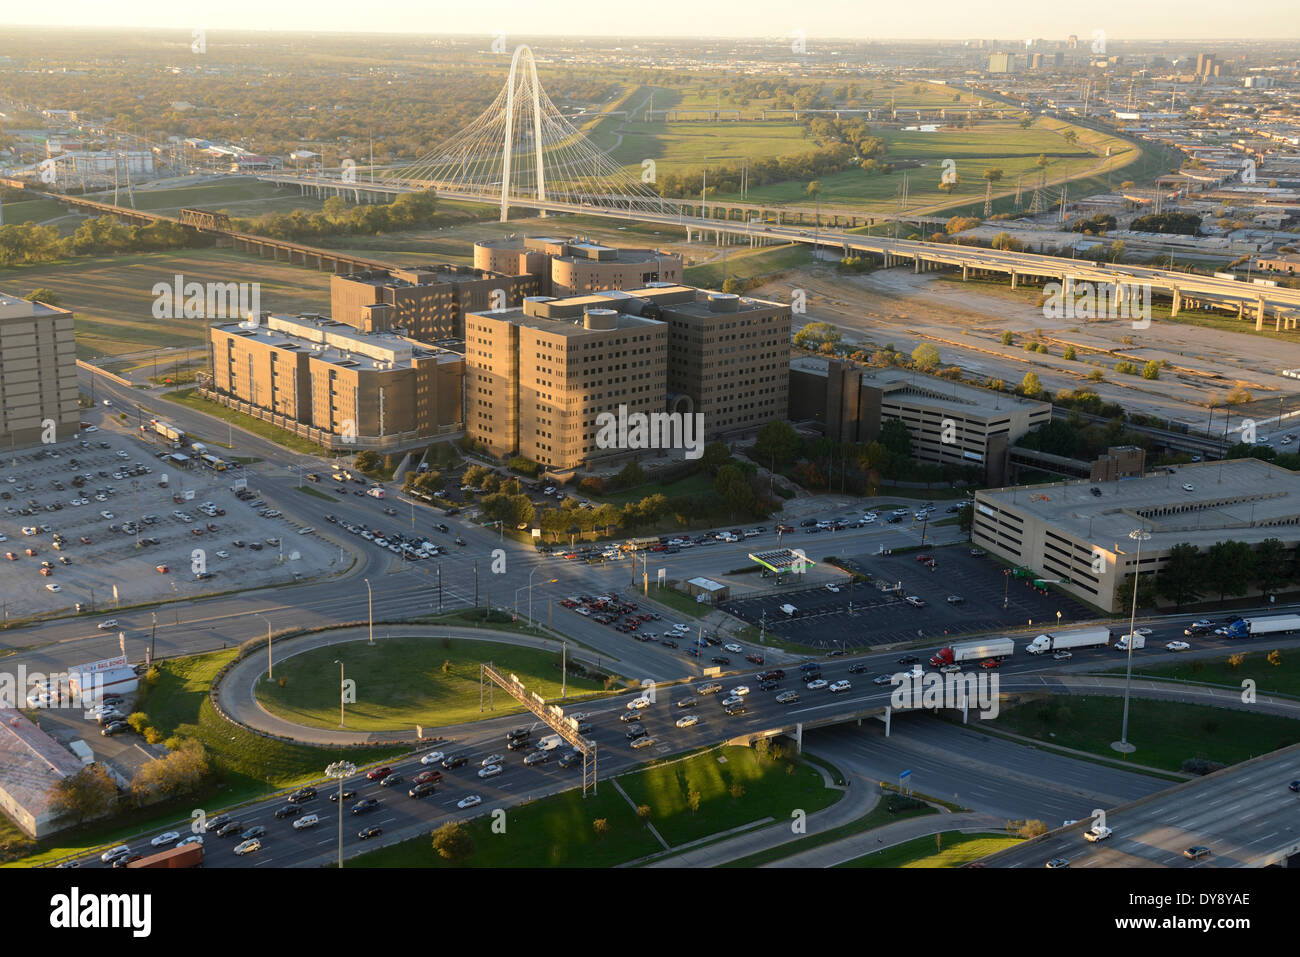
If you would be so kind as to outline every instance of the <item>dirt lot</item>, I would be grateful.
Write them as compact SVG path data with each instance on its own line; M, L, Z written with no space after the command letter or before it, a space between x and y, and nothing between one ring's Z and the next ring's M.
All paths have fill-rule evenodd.
M1027 372L1035 372L1048 392L1084 386L1134 411L1151 413L1205 427L1208 419L1207 398L1219 400L1240 381L1258 398L1296 395L1296 381L1279 375L1282 369L1300 366L1300 344L1153 319L1149 328L1137 329L1125 320L1046 319L1037 303L1038 290L1011 290L1007 284L964 282L942 273L913 273L910 267L879 270L865 276L841 276L830 265L791 272L753 293L789 301L792 288L807 289L808 312L800 318L806 322L825 321L840 327L846 343L859 344L868 351L889 344L908 355L922 341L936 345L944 365L957 364L971 375L1002 378L1009 386L1019 384ZM1167 359L1176 369L1166 369L1155 382L1113 371L1120 358L1142 363ZM1025 352L1021 341L1004 347L999 339L1005 329L1021 335L1041 329L1052 354ZM1060 357L1067 343L1074 345L1080 360L1100 359L1105 381L1093 384L1085 378L1096 366ZM1288 412L1297 406L1292 397L1286 403ZM1122 336L1132 337L1132 344L1120 342Z
M172 597L189 598L208 593L286 582L327 572L338 560L338 549L314 535L300 535L298 527L275 515L265 517L231 493L232 473L178 468L157 457L168 452L135 439L96 431L76 441L30 449L0 458L0 557L0 588L6 620L75 612L78 602L87 610L102 610ZM208 516L199 507L209 502L226 513ZM88 477L80 488L72 484L77 476ZM48 577L41 574L42 562L50 562ZM123 523L136 523L139 532L123 528ZM159 486L163 474L169 478L167 489ZM198 580L198 571L206 571L212 577ZM55 533L65 540L55 548Z

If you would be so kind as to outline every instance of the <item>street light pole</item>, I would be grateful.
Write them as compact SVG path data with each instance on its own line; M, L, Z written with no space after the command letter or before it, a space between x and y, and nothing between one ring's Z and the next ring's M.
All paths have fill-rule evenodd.
M272 678L272 627L268 618L263 615L258 615L266 622L267 626L268 656L268 672L267 677L269 682Z
M346 778L356 773L356 766L350 762L344 761L339 761L328 766L325 772L327 776L338 780L338 848L338 866L341 871L343 865L343 783Z
M1134 567L1133 599L1131 612L1130 629L1126 640L1127 650L1127 663L1121 740L1113 746L1115 750L1125 753L1130 753L1136 749L1127 740L1131 676L1132 670L1132 653L1135 642L1134 635L1140 568L1140 555L1142 542L1150 538L1151 534L1140 528L1130 532L1129 537L1137 542L1137 548Z
M373 595L371 585L368 578L363 580L367 587L368 597L369 640L368 643L372 647L374 643L373 632Z

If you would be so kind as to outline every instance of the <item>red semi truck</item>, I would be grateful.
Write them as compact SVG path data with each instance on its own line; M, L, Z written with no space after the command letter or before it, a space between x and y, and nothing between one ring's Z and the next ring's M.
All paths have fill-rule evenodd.
M194 843L174 847L142 858L127 865L128 868L185 868L202 866L204 855L203 844Z

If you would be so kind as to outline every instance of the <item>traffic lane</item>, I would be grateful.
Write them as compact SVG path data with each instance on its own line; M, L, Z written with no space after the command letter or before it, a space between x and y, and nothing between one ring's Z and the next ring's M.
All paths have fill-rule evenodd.
M1286 785L1296 777L1297 749L1292 747L1252 765L1239 766L1163 794L1135 807L1108 810L1105 823L1115 831L1109 839L1091 845L1082 837L1092 820L999 855L994 866L1042 866L1053 857L1066 857L1073 866L1125 866L1128 861L1147 861L1152 866L1248 866L1264 852L1294 843L1300 836L1300 826L1295 822L1296 798ZM1210 846L1212 857L1194 862L1182 856L1182 851L1195 844Z

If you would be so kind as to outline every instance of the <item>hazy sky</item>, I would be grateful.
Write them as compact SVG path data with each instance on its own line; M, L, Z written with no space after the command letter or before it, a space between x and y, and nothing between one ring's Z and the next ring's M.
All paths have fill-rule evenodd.
M12 2L0 5L0 24L197 29L307 30L399 32L404 27L418 33L595 36L789 36L796 31L816 38L1057 38L1072 34L1090 38L1095 30L1104 30L1109 39L1280 38L1299 35L1296 0L1256 0L1249 4L1224 3L1219 0L1094 0L1088 3L1066 3L1053 0L924 0L920 3L844 0L799 4L784 0L505 0L386 0L377 7L354 0L221 0L200 5L166 0L60 0L52 5Z

